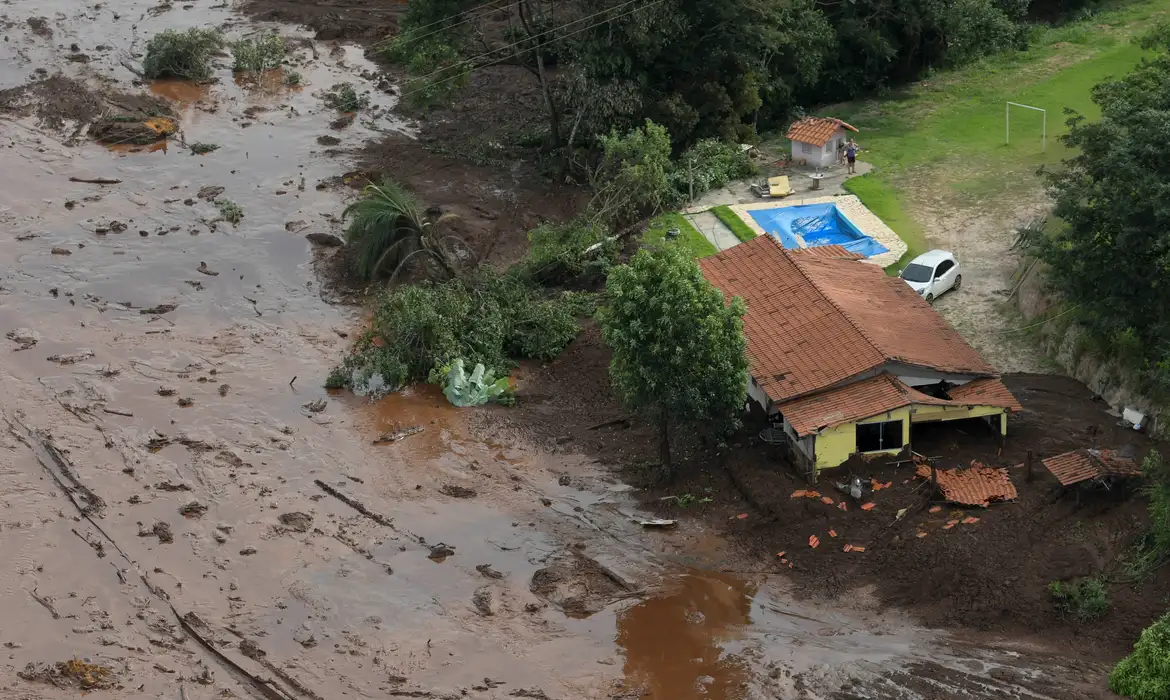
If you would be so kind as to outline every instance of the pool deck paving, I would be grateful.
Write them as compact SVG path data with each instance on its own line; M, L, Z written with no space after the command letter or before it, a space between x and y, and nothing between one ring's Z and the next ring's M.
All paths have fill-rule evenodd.
M737 245L741 242L726 225L721 222L711 211L704 211L693 214L685 215L685 217L699 232L721 252Z
M858 160L855 175L846 174L844 166L821 169L823 176L819 189L812 189L814 169L796 166L785 169L795 193L782 199L761 198L750 192L750 181L740 181L707 193L682 211L689 221L721 252L741 242L709 210L715 206L727 205L747 225L759 235L769 235L748 212L755 210L804 205L832 203L858 230L882 244L888 252L867 258L864 262L885 267L896 263L907 250L907 244L854 195L845 192L843 185L848 178L862 175L872 170L872 165Z

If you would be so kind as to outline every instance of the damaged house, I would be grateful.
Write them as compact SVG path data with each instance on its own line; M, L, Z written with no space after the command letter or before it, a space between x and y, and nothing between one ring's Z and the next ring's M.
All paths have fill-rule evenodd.
M704 276L727 296L741 296L747 305L744 327L750 364L749 400L767 413L774 425L782 425L798 465L809 475L841 464L854 454L896 453L910 444L913 424L983 417L999 435L1007 435L1007 415L1022 408L998 377L998 373L924 300L904 282L837 245L788 251L771 236L761 236L700 261Z

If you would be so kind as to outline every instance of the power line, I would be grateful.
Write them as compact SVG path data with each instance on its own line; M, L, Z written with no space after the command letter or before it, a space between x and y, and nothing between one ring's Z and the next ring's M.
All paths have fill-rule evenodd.
M472 57L461 62L469 64L476 60L498 52L516 47L548 34L552 34L572 25L632 4L640 0L628 0L620 5L566 23L527 38ZM641 10L647 9L665 0L652 0L644 5L619 15L607 17L598 22L558 37L558 39L572 36ZM400 97L404 97L461 77L460 75L454 75L444 79L413 90L404 91ZM507 55L502 58L474 67L479 69L498 64L510 59L512 55ZM433 76L450 71L452 67L447 67L413 79L424 80Z
M491 0L475 8L436 20L420 27L407 29L407 31L418 31L462 17L461 21L418 36L408 34L404 37L407 43L413 43L465 24L479 17L492 11L503 10L521 4L527 0L518 0L507 5L493 6L498 0ZM401 32L398 36L389 38L378 43L379 48L405 36Z

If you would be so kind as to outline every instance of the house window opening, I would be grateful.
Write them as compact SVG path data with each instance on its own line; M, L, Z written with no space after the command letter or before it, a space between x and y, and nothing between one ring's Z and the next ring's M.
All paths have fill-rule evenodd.
M812 153L813 149L811 144L806 143L802 143L801 146L802 153L807 154Z
M857 451L862 453L898 449L903 446L903 420L898 420L856 425L856 432Z

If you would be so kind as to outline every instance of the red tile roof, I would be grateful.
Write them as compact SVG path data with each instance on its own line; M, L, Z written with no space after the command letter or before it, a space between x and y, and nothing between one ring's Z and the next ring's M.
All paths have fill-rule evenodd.
M851 260L789 254L772 236L761 236L699 261L705 277L728 296L741 296L747 305L744 326L752 375L773 401L784 402L822 390L891 361L953 373L992 377L997 373L947 324L938 313L900 279L886 276L880 267Z
M1018 496L1017 489L1011 481L1007 469L987 467L974 460L970 469L937 470L936 474L938 485L947 501L962 505L988 507L992 502L1016 500ZM919 464L916 468L916 476L930 480L931 470L930 465Z
M953 388L946 392L953 402L965 404L995 406L1004 408L1014 412L1024 410L1018 401L998 378L989 377L987 378L978 378L970 382Z
M1110 450L1078 450L1064 453L1042 460L1043 464L1058 480L1064 487L1085 481L1106 476L1128 477L1141 475L1140 468L1135 461Z
M921 404L947 405L951 402L923 394L904 384L890 373L882 373L871 378L797 399L779 406L780 411L798 435L805 436L838 425L867 418L914 403Z
M862 254L850 251L843 246L835 244L788 250L789 255L825 258L841 258L853 260L861 260L866 257Z
M811 144L819 147L824 146L838 129L843 128L851 131L858 132L856 128L838 119L818 117L806 117L793 123L786 135L789 140Z

